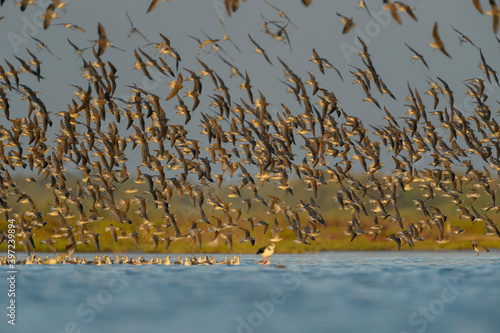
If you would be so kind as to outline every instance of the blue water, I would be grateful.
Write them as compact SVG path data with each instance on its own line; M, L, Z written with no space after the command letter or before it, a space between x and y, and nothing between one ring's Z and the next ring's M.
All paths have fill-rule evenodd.
M343 252L297 255L274 255L268 268L254 263L259 259L254 255L242 255L240 266L162 266L152 265L134 266L124 265L102 266L66 265L46 266L18 266L16 285L16 327L7 324L6 313L8 283L5 265L0 267L0 297L4 314L0 318L0 332L173 332L375 332L500 332L500 252L494 251L477 256L471 251L460 252ZM213 255L222 260L222 255ZM278 263L286 268L277 268Z

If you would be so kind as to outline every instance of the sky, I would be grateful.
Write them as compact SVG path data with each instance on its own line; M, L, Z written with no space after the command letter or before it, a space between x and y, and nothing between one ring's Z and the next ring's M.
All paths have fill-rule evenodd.
M205 40L203 33L221 40L221 44L232 60L220 53L242 72L248 71L256 95L258 90L264 94L275 112L282 112L281 103L285 104L294 112L303 112L291 94L286 93L287 87L278 81L284 79L283 68L277 59L279 55L304 81L308 79L308 71L314 74L321 85L334 92L339 100L339 105L350 115L359 117L366 126L385 124L384 113L372 103L362 102L363 91L360 85L353 85L352 66L364 67L358 54L359 48L358 36L364 39L378 72L397 100L393 100L387 95L374 95L394 116L406 117L408 84L414 89L418 89L427 105L432 105L432 97L423 94L428 86L425 80L440 78L447 81L456 95L457 108L470 115L472 110L465 94L464 80L485 76L479 67L479 51L469 44L460 44L458 34L452 29L451 25L466 35L482 50L489 65L497 69L499 45L492 30L492 16L480 14L470 1L405 1L414 8L418 23L405 13L400 13L402 25L394 21L387 10L381 10L382 1L367 1L373 19L365 9L357 8L357 1L315 1L307 8L298 0L272 1L273 5L285 12L297 29L290 24L286 28L292 45L277 41L262 32L263 19L287 21L277 15L276 11L262 0L241 2L238 11L228 16L223 9L223 1L172 0L159 3L154 11L146 13L150 1L115 0L111 1L77 0L67 1L66 11L60 11L60 18L54 19L48 30L44 30L39 18L50 1L42 0L35 6L29 6L24 13L10 0L0 7L0 31L0 64L5 67L3 59L18 65L14 55L27 60L27 47L42 61L42 75L46 79L39 81L27 74L23 74L23 81L34 90L39 91L39 96L53 114L65 110L73 97L74 85L88 86L81 72L82 63L68 43L67 38L82 48L93 45L91 40L97 40L97 22L103 25L112 44L125 50L108 49L102 57L104 61L111 61L118 70L118 95L127 100L130 85L136 84L155 94L166 97L170 91L168 84L173 78L160 75L156 81L147 80L141 71L134 70L134 49L140 48L149 53L152 49L137 33L128 38L130 24L126 16L127 11L135 26L152 42L161 42L159 32L168 37L182 58L179 71L188 76L183 67L199 72L202 68L196 60L196 55L222 77L229 88L233 101L247 95L238 89L242 79L230 76L230 70L214 52L199 52L198 43L187 35ZM313 48L339 70L345 81L343 83L333 69L327 69L325 76L319 72L317 65L309 61ZM432 29L435 22L439 22L439 33L452 60L427 44L433 42ZM9 93L15 117L25 117L27 112L27 103L19 100L19 95ZM161 102L172 122L183 123L183 118L175 114L176 99ZM420 61L414 64L410 61L412 54L405 46L405 42L425 56L430 68L429 72ZM343 24L336 13L355 18L356 28L347 34L342 34ZM254 52L248 33L265 49L274 66L269 65L261 55ZM36 51L38 45L28 34L42 40L61 61L44 51ZM193 121L187 127L195 138L207 141L200 133L199 122ZM218 19L223 21L229 35L241 50L237 50L227 41L222 41L224 34ZM68 22L75 24L85 29L85 33L64 28L55 24ZM487 86L492 96L490 103L495 111L497 106L494 95L498 93L498 86ZM195 119L199 119L199 112L213 113L206 100L196 112ZM82 56L88 60L94 60L89 48ZM1 116L0 125L11 127L5 118ZM58 125L49 130L49 136L58 132ZM207 82L205 90L209 93L213 86ZM169 65L174 65L173 58L166 58ZM133 164L136 157L132 153L129 158ZM191 104L190 98L182 96L186 103ZM485 12L490 6L483 0Z

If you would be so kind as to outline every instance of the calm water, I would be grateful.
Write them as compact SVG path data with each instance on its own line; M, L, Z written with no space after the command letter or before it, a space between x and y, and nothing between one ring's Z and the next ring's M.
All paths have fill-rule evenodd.
M100 266L67 265L47 266L18 266L16 286L17 324L14 328L6 323L7 292L6 267L1 267L0 292L3 311L0 332L170 332L399 332L500 332L500 252L496 251L478 257L471 251L459 252L344 252L298 255L275 255L269 267L254 264L259 259L254 255L242 255L240 266L130 266L126 265ZM277 263L287 268L276 268ZM219 260L224 256L215 255Z

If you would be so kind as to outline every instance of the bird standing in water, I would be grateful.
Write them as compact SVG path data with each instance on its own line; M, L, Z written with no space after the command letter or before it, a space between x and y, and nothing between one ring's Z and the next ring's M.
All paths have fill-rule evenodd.
M274 254L275 246L277 246L273 243L271 243L271 244L258 250L257 253L261 255L263 259L260 263L264 264L265 265L270 263L270 257Z
M473 249L477 252L477 256L479 256L479 253L482 252L490 252L490 250L482 245L477 243L475 242L477 241L472 241L472 245Z

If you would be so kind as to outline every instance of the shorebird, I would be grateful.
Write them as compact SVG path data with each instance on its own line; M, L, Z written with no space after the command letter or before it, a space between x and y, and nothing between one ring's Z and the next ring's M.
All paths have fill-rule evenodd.
M322 58L321 59L314 48L313 47L312 53L313 51L313 56L311 56L310 61L315 63L319 66L318 67L322 74L325 74L323 62L325 62L325 66L329 68L331 68L332 67L328 61L325 60L327 59Z
M352 225L348 225L347 228L348 229L344 231L344 235L351 238L350 240L351 242L356 238L357 234L357 233L354 229Z
M65 248L65 253L67 257L71 257L71 256L74 252L76 247L76 243L69 243L71 244L67 244Z
M233 242L232 238L234 235L229 233L223 234L225 233L220 233L221 237L225 240L225 244L229 246L231 253L233 250Z
M131 238L133 241L136 248L136 250L139 246L139 238L140 234L135 231L134 231L129 234L124 236L127 238Z
M136 33L142 37L148 44L149 42L149 41L134 25L127 11L126 10L126 15L131 27L130 30L128 34L128 38L132 38L130 37L135 33Z
M50 3L47 8L45 13L40 16L40 17L44 19L44 25L43 23L44 30L47 30L50 25L51 21L53 18L57 18L59 17L59 13L55 12L56 7L55 7L54 3Z
M242 53L241 52L241 50L239 48L229 36L223 23L222 19L219 19L219 21L223 29L224 33L224 40L229 40L238 52Z
M276 7L270 3L266 0L265 1L265 3L277 11L278 15L285 19L296 29L298 29L298 27L292 23L288 16L281 10Z
M21 7L21 11L25 11L26 8L30 5L36 5L36 1L34 0L22 0L16 4ZM3 1L2 2L3 4Z
M183 89L185 87L182 85L183 81L182 73L180 74L179 74L176 80L169 83L169 87L172 89L166 99L169 100L178 94L179 90Z
M255 52L263 55L268 63L271 65L273 65L266 53L266 51L261 47L257 44L251 36L249 33L248 36L250 40L255 46L254 50Z
M479 256L479 253L482 252L490 252L490 250L482 245L477 243L473 239L472 244L472 248L477 252L477 256Z
M346 34L352 29L356 27L356 25L354 22L353 17L349 18L341 14L337 13L336 13L340 18L341 16L341 20L344 25L344 27L342 33L342 34Z
M52 56L58 60L61 60L61 58L55 55L48 47L48 46L39 39L31 35L29 35L30 37L38 43L37 46L38 51L47 50Z
M79 26L72 23L57 23L52 25L57 26L62 26L67 29L71 29L75 31L85 32L86 30Z
M97 53L99 57L100 56L103 55L107 48L114 48L123 52L125 52L125 50L119 48L111 44L110 40L107 37L106 31L105 30L101 23L98 23L98 40L94 41L93 41L98 47Z
M421 60L422 62L426 67L426 68L430 70L430 69L427 63L422 55L412 48L407 44L405 42L405 44L414 54L411 59L415 61L413 61L414 64L417 60Z
M186 36L197 41L198 43L198 54L199 56L199 52L202 51L205 53L206 53L205 47L208 45L217 43L220 40L218 39L208 39L203 41L196 37L189 35Z
M262 263L265 265L270 263L270 258L274 253L276 245L277 244L272 243L268 245L268 246L260 248L257 252L256 254L260 254L262 257L263 258L261 262L258 263Z
M255 244L255 238L250 235L250 231L247 229L240 227L239 227L244 233L244 237L242 237L240 243L245 243L250 242L252 245L253 247Z
M54 242L51 238L47 238L49 239L41 240L41 244L45 244L49 246L52 252L57 253L57 252ZM1 241L0 243L1 245Z
M457 235L461 234L465 232L466 231L460 228L462 227L458 226L450 226L454 229L450 232L453 234Z
M154 10L157 6L160 1L160 0L152 0L152 1L149 6L146 12L147 13L148 13ZM162 1L164 2L167 1L169 0L161 0Z
M492 15L493 17L493 30L495 34L498 32L499 23L500 11L495 1L496 0L490 0L489 2L491 7L491 11L487 11L486 14L488 15ZM475 7L479 10L478 6Z
M478 11L479 13L484 14L480 1L481 0L473 0L473 4Z
M413 11L415 8L408 5L404 3L397 1L395 2L398 10L406 12L414 21L418 21L418 19L414 13L413 12Z
M450 25L454 31L458 33L460 35L459 39L459 43L461 44L465 43L469 43L473 46L477 48L478 48L470 39L459 31L454 27L451 25Z
M364 0L358 0L358 4L357 4L356 8L359 9L365 8L367 12L370 17L370 18L374 18L373 17Z
M392 16L397 23L401 25L402 23L401 19L399 16L398 12L398 8L397 4L391 1L387 0L383 0L383 2L386 4L381 8L390 11Z
M400 251L401 249L401 238L398 237L394 234L389 235L386 239L386 241L392 241L396 242L398 250Z
M118 232L119 228L114 227L113 224L108 225L110 226L105 227L105 231L110 233L113 240L113 241L118 242L117 234L117 230Z
M439 35L438 30L438 23L436 22L433 29L433 33L432 34L434 39L434 43L429 44L431 47L439 49L442 53L446 55L447 57L452 58L449 54L445 49L444 44Z
M91 237L97 250L100 251L99 238L102 235L95 233L89 233L89 234Z

